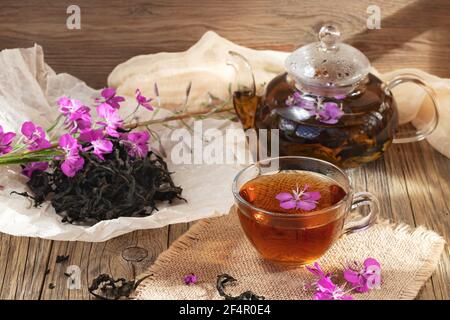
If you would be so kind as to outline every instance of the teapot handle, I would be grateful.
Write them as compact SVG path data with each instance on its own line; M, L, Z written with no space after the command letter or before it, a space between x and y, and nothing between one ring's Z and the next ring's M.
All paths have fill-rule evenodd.
M394 78L387 83L387 90L391 90L398 85L403 83L410 82L414 83L423 88L432 101L433 107L433 118L429 121L425 127L417 130L412 130L401 132L396 133L393 143L404 143L420 141L424 139L436 129L439 119L438 106L437 97L435 92L432 87L427 84L423 79L414 74L409 73L405 73L398 76Z

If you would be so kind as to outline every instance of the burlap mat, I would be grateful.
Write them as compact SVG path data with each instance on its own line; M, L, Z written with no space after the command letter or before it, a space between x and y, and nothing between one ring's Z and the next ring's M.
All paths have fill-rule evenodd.
M136 293L135 299L222 299L215 288L217 275L227 273L238 279L238 284L232 287L231 292L238 294L246 290L250 290L269 299L312 299L312 294L304 288L305 284L312 281L313 277L304 267L290 268L272 264L261 259L246 238L240 226L236 213L233 212L226 216L200 221L178 240L166 251L162 253L146 274L152 275L140 285ZM420 227L413 230L405 225L393 225L384 220L366 231L342 237L318 262L326 272L336 272L342 274L342 265L349 261L362 261L368 257L375 257L382 265L382 289L376 289L364 294L353 294L355 299L414 299L425 282L430 277L438 262L445 243L444 239L434 232ZM198 276L197 285L184 285L183 277L191 272Z

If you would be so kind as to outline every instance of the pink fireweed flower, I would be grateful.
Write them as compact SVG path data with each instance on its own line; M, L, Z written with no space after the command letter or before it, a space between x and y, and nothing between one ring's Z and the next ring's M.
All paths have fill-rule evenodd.
M334 96L334 99L339 100L344 100L346 97L346 95L342 94L340 95L338 95Z
M362 293L368 292L372 289L376 288L380 288L381 282L381 265L376 259L372 258L367 258L364 262L362 267L358 267L358 265L355 261L355 267L348 267L344 272L344 276L345 280L351 284L355 291Z
M307 285L306 287L308 288L315 287L313 288L317 287L317 281L323 278L331 278L332 275L329 273L325 273L317 262L316 262L312 265L314 266L305 266L308 271L318 278L318 280L317 280L312 283Z
M296 91L286 99L286 105L289 107L294 107L302 109L308 112L309 116L315 116L318 121L323 123L330 124L336 124L343 115L344 113L340 108L337 103L333 102L324 102L323 104L310 97L303 95L300 91ZM345 96L339 95L334 97L337 100L341 100L345 98Z
M332 275L328 273L328 274L325 273L317 262L312 266L306 266L306 269L319 279L315 280L309 287L314 287L315 291L313 299L316 300L353 300L352 296L347 294L344 290L344 286L336 286L331 279Z
M153 100L150 98L147 99L146 97L142 95L140 90L138 89L136 89L135 93L135 97L138 104L151 111L155 110L154 109L152 105L149 102Z
M108 87L109 88L104 88L101 92L102 99L97 98L95 101L98 103L105 103L109 105L115 109L119 109L120 107L120 103L126 100L125 99L125 98L121 96L117 96L116 94L116 90L114 88Z
M71 134L78 132L78 130L82 131L91 128L92 124L91 116L90 113L90 109L86 107L87 108L82 108L72 114L68 117L67 118L65 123L67 124L66 130L67 128Z
M111 141L104 139L99 139L91 142L92 145L94 149L93 154L94 154L102 160L105 160L104 156L102 155L111 153L113 150L113 144Z
M316 114L317 103L315 101L303 97L301 92L300 91L296 91L291 96L290 95L286 101L286 105L289 107L297 107L305 110L308 111L309 115L311 116L315 116Z
M81 132L79 138L81 141L88 142L92 145L84 149L84 151L88 151L92 149L94 150L93 152L96 156L102 160L106 160L103 155L111 153L113 150L113 144L110 140L105 139L103 129L102 128L94 130L88 130Z
M329 274L325 274L325 272L321 269L320 265L316 262L312 265L314 266L306 266L306 269L313 274L318 277L321 278L326 277L331 275Z
M71 99L65 96L61 97L57 100L57 103L59 107L59 111L65 116L69 116L81 108L84 107L81 101L75 99Z
M317 114L317 117L320 122L328 124L336 124L343 115L344 113L339 107L336 103L332 102L324 102L322 108Z
M31 179L33 172L38 171L43 171L47 170L48 166L49 166L47 162L32 162L34 163L30 163L24 166L21 173Z
M138 132L133 132L122 135L122 139L121 141L125 146L130 156L140 158L147 156L149 149L148 145L148 141L150 137L149 133L146 131L136 131Z
M106 103L103 103L97 106L97 110L98 116L104 119L104 121L96 122L105 128L105 130L109 136L118 138L120 135L117 130L123 126L123 121L120 117L118 111Z
M25 138L24 143L27 145L29 150L38 150L51 147L50 142L46 139L46 135L44 130L41 126L36 126L33 122L27 121L22 124L21 131Z
M302 93L299 91L295 91L294 93L287 98L285 102L287 106L291 107L294 106L299 106L302 102L303 101L302 97Z
M82 146L78 142L78 141L69 134L65 134L60 137L59 142L59 146L65 151L65 155L64 160L61 166L62 171L66 176L71 177L75 176L77 172L83 168L84 164L84 159L80 156L79 152L82 150Z
M8 153L12 151L13 148L12 148L11 144L16 135L14 132L4 132L3 128L0 124L0 155L3 155Z
M78 130L85 130L90 128L92 124L92 121L90 113L90 108L82 104L81 101L74 99L70 99L66 97L61 97L57 102L59 106L59 110L66 118L64 122L68 131L72 134L78 132Z
M314 300L353 300L352 296L347 294L344 290L344 286L338 286L334 284L330 277L323 277L317 281L316 286L316 291L314 295Z
M196 275L194 273L190 273L190 274L184 276L184 283L187 285L194 284L196 283L198 279Z
M282 192L276 195L276 199L280 201L280 207L287 210L292 209L301 209L307 211L315 209L317 205L318 201L321 197L320 192L307 192L310 186L307 183L301 191L297 186L297 190L292 190L292 193Z

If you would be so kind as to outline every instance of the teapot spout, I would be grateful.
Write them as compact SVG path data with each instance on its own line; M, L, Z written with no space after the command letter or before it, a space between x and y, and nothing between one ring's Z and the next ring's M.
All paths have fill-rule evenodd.
M233 96L233 104L237 115L243 126L244 130L255 127L255 114L260 100L256 93L256 86L253 71L251 65L245 57L238 53L233 51L229 51L230 58L227 62L228 65L232 66L235 72L235 77L231 87L231 89Z

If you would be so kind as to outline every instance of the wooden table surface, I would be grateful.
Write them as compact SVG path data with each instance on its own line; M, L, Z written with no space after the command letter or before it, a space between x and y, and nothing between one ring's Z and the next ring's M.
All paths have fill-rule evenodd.
M416 67L443 77L450 77L449 53L450 49L450 0L399 0L327 1L323 0L307 1L283 0L275 2L268 0L191 1L173 0L147 1L142 0L76 1L81 9L81 30L66 30L66 9L72 1L2 0L0 8L0 48L26 47L38 43L44 47L47 62L58 72L67 72L84 80L93 87L103 87L107 76L115 65L135 55L163 51L179 51L187 49L206 31L211 29L233 41L250 47L291 50L301 44L314 39L318 29L325 22L333 21L341 27L346 41L360 48L381 72L403 67ZM64 242L12 236L0 233L0 299L90 299L87 286L99 273L108 273L116 277L133 278L133 266L122 258L123 249L137 245L148 250L148 257L135 265L137 274L142 272L178 237L190 227L187 223L152 230L138 231L101 243ZM381 160L351 171L355 189L372 191L380 200L383 217L414 226L423 225L450 240L450 206L448 200L450 193L450 160L437 152L425 141L416 144L394 145ZM418 299L450 299L450 254L447 246L436 271L420 292ZM64 273L68 265L78 265L81 269L82 290L67 290ZM366 30L367 8L370 3L381 7L381 30ZM55 264L57 255L70 255L69 260L62 264Z

